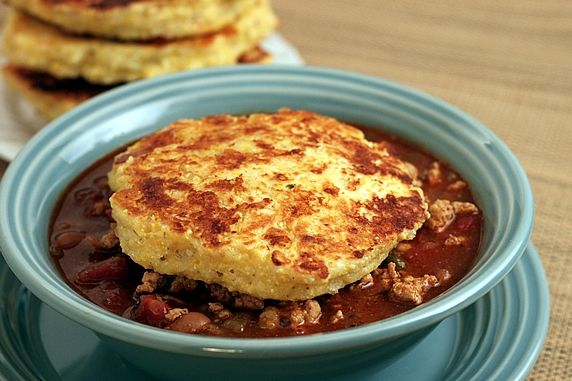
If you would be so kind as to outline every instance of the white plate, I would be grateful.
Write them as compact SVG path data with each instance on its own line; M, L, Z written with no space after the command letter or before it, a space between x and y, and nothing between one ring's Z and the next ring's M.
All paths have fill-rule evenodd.
M42 127L46 122L37 116L33 108L23 99L16 94L9 90L2 80L0 80L0 159L12 161L23 146L33 135L36 131ZM274 33L262 43L263 48L273 56L273 63L280 64L303 64L303 61L296 48L287 41L278 33ZM4 59L0 56L0 64L6 63Z

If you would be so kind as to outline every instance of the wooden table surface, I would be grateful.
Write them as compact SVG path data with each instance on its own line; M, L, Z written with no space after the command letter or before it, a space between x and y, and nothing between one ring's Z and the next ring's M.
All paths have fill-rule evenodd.
M382 1L378 0L274 0L274 6L281 19L280 32L297 46L308 64L340 68L370 74L407 84L442 98L466 111L484 123L509 145L527 171L535 194L536 214L533 240L539 251L546 270L551 290L551 324L544 348L529 380L572 380L572 260L572 166L570 156L572 152L572 0L425 0Z

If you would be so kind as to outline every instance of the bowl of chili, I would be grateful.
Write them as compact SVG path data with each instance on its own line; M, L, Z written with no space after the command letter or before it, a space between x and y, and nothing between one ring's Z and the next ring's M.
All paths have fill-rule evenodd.
M219 68L162 77L126 86L100 96L51 123L30 141L10 166L3 179L0 191L0 232L2 252L12 271L36 296L59 312L89 328L127 360L162 379L182 379L190 374L207 379L223 379L230 374L242 374L251 379L282 378L314 378L347 374L368 375L398 357L417 343L442 320L466 307L484 295L507 274L527 247L533 220L533 200L526 174L510 150L489 130L470 116L441 100L395 83L359 74L315 67L256 66L241 68ZM469 229L473 237L468 246L478 246L475 257L456 267L470 266L455 283L420 305L381 320L349 325L340 329L329 329L325 323L323 331L291 332L283 337L262 337L255 332L248 337L222 337L188 334L153 327L120 316L126 299L121 292L104 296L120 299L118 311L112 311L69 283L62 265L50 255L51 234L54 228L54 210L61 206L62 195L74 180L94 164L129 143L156 130L177 119L216 114L247 114L255 112L273 112L282 107L312 110L364 128L371 139L387 140L429 177L435 161L442 170L443 181L425 190L430 199L439 198L459 181L468 184L463 200L469 197L479 208L478 218L461 216L453 227L459 231ZM437 263L449 262L454 253L434 245L435 238L430 231L419 235L418 245L425 244L423 252ZM91 171L91 183L95 185L105 169ZM61 245L72 245L75 238L68 236ZM405 259L420 262L417 254Z

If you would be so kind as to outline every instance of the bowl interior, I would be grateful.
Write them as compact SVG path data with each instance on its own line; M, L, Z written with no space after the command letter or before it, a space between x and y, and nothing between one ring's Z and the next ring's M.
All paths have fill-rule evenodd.
M156 347L178 352L204 352L205 348L255 355L261 352L286 354L290 351L320 351L335 342L337 346L351 345L360 340L363 344L401 334L436 322L471 303L486 292L506 274L524 250L531 230L533 213L531 192L524 172L512 154L498 138L474 119L440 100L396 84L366 76L312 67L251 66L212 69L163 77L123 87L90 101L54 122L35 136L11 165L3 180L0 196L2 250L9 265L22 282L41 299L60 312L105 335L148 346L150 334ZM472 271L462 282L432 301L405 314L354 329L305 338L256 340L195 337L153 329L124 320L97 308L70 289L61 279L47 253L48 224L55 204L64 188L93 162L118 148L175 120L219 113L242 114L254 112L273 112L282 107L313 110L358 125L379 128L400 136L423 147L451 165L470 183L477 202L484 212L484 235L481 253ZM290 340L293 345L284 347L283 340Z

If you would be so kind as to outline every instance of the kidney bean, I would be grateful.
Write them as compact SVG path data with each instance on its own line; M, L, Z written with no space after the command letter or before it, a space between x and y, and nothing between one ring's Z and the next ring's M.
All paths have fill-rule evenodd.
M83 188L74 192L74 198L78 203L82 203L87 200L89 200L93 198L97 195L97 192L92 188Z
M88 284L98 283L105 280L118 280L127 278L129 274L129 265L126 257L122 256L114 256L97 263L88 266L77 275L76 279L77 283Z
M68 229L72 226L72 225L66 222L61 222L57 224L56 228L61 230Z
M54 240L54 246L58 249L70 249L78 245L84 238L85 234L81 232L71 231L67 231L57 235Z
M169 329L181 332L188 333L194 333L200 330L212 321L205 315L199 312L190 312L183 315L177 319L171 324L168 327Z
M170 308L168 304L152 295L144 295L140 297L140 304L132 310L132 319L141 323L142 323L157 327L161 327L165 325L165 315L169 312Z
M222 323L222 327L229 330L236 332L243 332L246 328L250 320L249 316L245 314L241 313L237 313L237 314L230 318L226 320Z
M85 217L90 218L92 217L106 215L106 211L108 208L108 206L105 201L101 200L96 200L98 201L93 201L87 208L86 206L84 213Z
M100 176L94 180L94 185L100 189L106 189L108 186L108 180L107 176Z
M87 290L86 292L90 298L106 309L116 313L119 313L127 308L126 307L133 303L132 294L120 286L122 285L116 281L104 281Z

